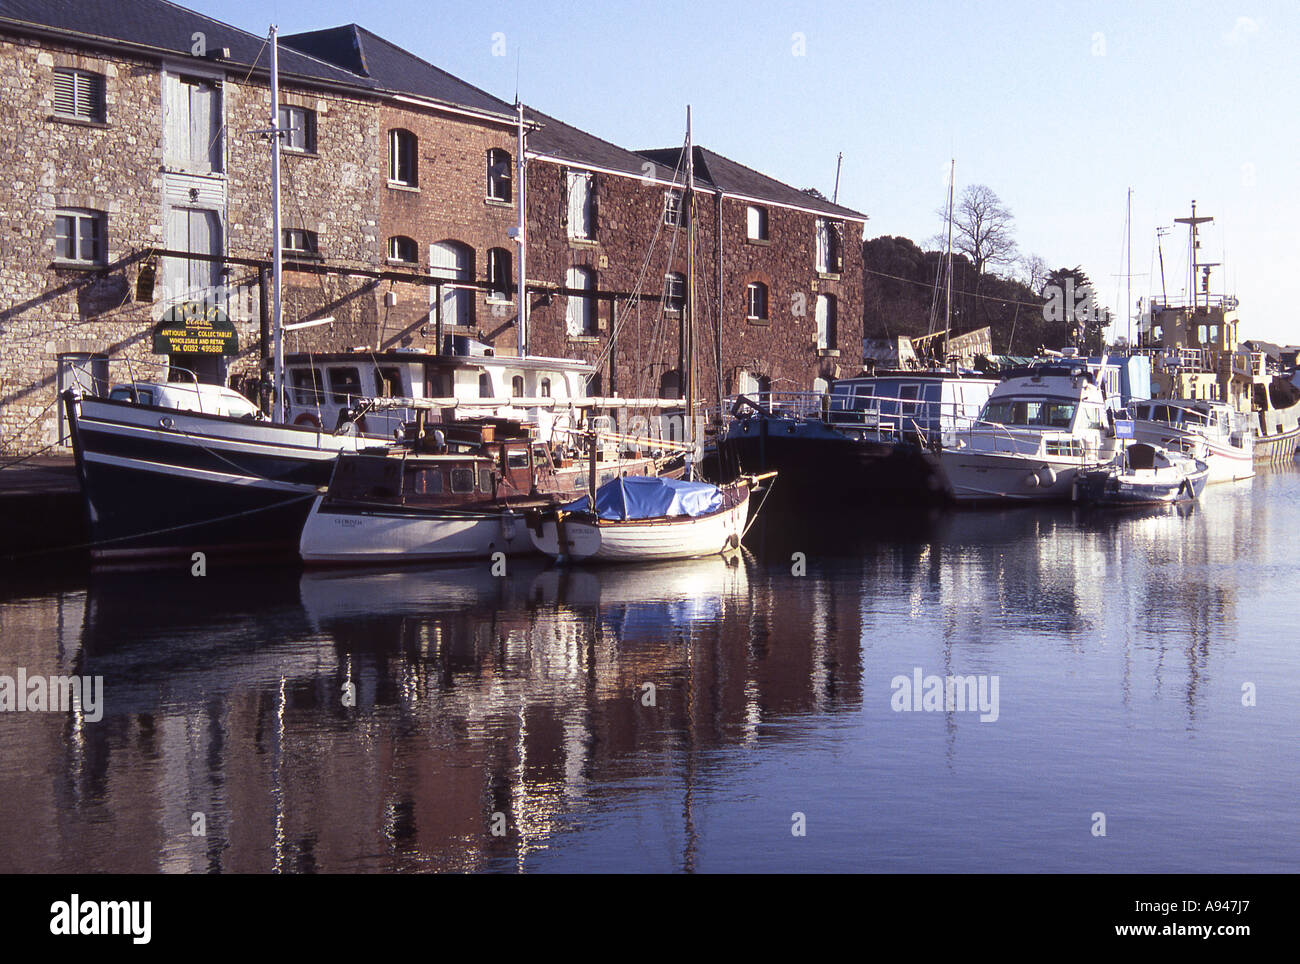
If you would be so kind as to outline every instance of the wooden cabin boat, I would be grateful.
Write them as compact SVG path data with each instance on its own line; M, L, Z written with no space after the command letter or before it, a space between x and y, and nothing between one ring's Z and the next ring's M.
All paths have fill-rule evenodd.
M530 427L500 419L484 419L473 422L459 422L426 428L418 451L407 447L340 455L327 490L315 500L302 528L298 553L307 564L352 564L403 563L482 558L501 552L508 556L535 552L523 522L526 512L559 505L590 489L592 478L607 482L657 471L652 458L613 459L592 461L554 458L551 448L537 441Z

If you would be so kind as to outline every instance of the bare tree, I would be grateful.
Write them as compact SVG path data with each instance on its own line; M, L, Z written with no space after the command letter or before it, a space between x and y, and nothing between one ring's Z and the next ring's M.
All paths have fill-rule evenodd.
M969 185L963 190L953 213L953 246L955 251L966 255L974 267L977 279L991 266L1014 263L1019 253L1011 232L1014 217L995 193L985 185Z
M1046 282L1050 271L1048 264L1041 256L1034 254L1026 256L1020 260L1019 265L1025 273L1027 286L1036 294L1041 294L1043 286Z

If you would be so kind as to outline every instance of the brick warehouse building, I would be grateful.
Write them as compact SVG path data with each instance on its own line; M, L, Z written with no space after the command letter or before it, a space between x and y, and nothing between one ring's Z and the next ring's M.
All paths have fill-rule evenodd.
M636 152L621 148L533 109L527 109L527 264L530 313L527 349L532 354L582 358L599 364L592 391L679 397L686 244L676 207L686 181L679 150ZM414 285L391 285L396 305L379 309L391 319L376 347L437 347L428 303L440 297L445 332L472 334L505 355L516 352L517 247L509 232L517 222L513 108L355 25L284 38L304 52L374 79L396 95L380 112L389 173L381 188L381 228L392 264L412 265L446 279L477 283L484 290L434 293ZM716 404L720 360L722 392L805 389L859 370L861 342L861 236L866 216L786 185L707 150L696 148L696 227L697 381L701 396ZM464 115L449 121L446 111L415 111L408 98L433 93ZM404 149L413 163L404 171Z
M270 250L269 146L263 134L270 112L264 39L157 0L113 0L88 14L73 3L0 1L0 56L5 67L3 209L7 215L0 261L0 451L26 453L58 441L62 431L56 396L78 366L104 381L155 375L168 356L155 354L150 333L173 304L201 297L219 299L237 334L238 354L222 359L171 357L209 381L230 380L252 396L265 336L262 271ZM282 159L283 223L288 248L284 298L285 321L330 316L332 324L286 335L286 350L414 347L436 350L434 315L440 315L446 333L474 334L508 355L516 351L515 109L356 26L281 37L282 119L296 127ZM595 360L601 371L593 390L674 395L680 391L678 351L685 243L668 195L681 186L680 151L630 152L531 110L528 115L529 352ZM864 217L697 148L697 378L702 396L715 396L719 325L723 391L801 389L858 369L861 336L860 233ZM483 290L442 291L392 279L417 275L472 283ZM150 257L158 248L208 254L213 261ZM639 303L627 299L645 273Z

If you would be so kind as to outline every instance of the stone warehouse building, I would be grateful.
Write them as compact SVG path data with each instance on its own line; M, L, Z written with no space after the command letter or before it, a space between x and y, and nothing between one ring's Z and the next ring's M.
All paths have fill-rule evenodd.
M159 0L109 0L93 7L66 0L0 0L0 168L0 452L24 454L56 447L65 436L57 392L75 382L93 391L129 377L165 377L169 364L256 395L269 341L266 276L271 244L268 49L265 39ZM517 109L355 25L280 37L281 123L288 126L281 170L286 323L331 318L327 324L286 333L286 350L439 349L438 333L472 335L511 355L519 342ZM589 359L599 366L594 392L679 395L686 272L681 148L633 153L530 109L526 114L528 352ZM861 235L865 217L697 147L695 295L698 393L808 389L859 368L861 341ZM231 355L170 354L155 331L197 304L233 332ZM191 258L163 257L158 251L189 251Z

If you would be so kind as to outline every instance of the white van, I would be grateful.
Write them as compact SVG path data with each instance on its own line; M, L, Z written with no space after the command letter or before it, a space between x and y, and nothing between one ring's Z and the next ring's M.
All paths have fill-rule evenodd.
M261 420L265 419L258 407L234 390L220 385L184 383L164 383L136 381L113 386L109 394L109 400L220 415Z

